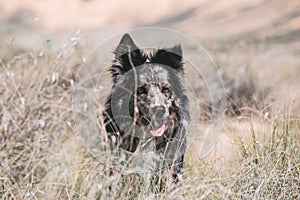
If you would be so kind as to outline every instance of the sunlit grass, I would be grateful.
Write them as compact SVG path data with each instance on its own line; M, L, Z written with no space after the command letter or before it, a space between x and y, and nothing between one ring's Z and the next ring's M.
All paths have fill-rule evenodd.
M198 151L202 141L198 138L188 150L185 161L185 170L182 181L175 186L166 182L159 190L157 185L149 184L144 174L136 174L124 175L118 170L113 169L93 158L79 140L72 114L72 86L76 78L76 71L82 62L82 55L85 48L72 40L57 51L49 49L52 41L47 41L40 51L34 51L14 50L13 47L1 57L0 76L0 196L4 199L108 199L178 199L182 198L191 199L295 199L299 198L300 184L300 138L299 105L287 101L276 105L279 109L267 114L255 107L247 113L247 117L243 118L232 116L225 120L221 135L213 151L205 157L201 157ZM210 125L202 125L204 129ZM238 99L238 95L233 98Z

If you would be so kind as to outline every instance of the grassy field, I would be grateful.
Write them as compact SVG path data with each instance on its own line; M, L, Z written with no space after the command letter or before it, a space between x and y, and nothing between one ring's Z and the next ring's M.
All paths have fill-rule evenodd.
M228 98L234 103L227 106L238 105L239 109L247 112L236 113L226 116L220 128L221 132L214 147L203 155L203 140L206 130L210 129L210 124L198 122L203 132L193 138L193 142L188 149L182 181L175 186L167 183L162 191L157 191L157 186L147 184L143 175L135 174L123 175L122 170L110 169L91 155L87 147L81 142L73 116L72 98L73 94L73 85L76 80L76 73L82 62L82 56L87 50L85 46L80 44L75 44L71 41L59 49L51 50L51 43L48 41L36 51L19 49L12 45L1 48L0 69L0 195L1 199L299 199L300 194L300 108L299 99L292 95L298 92L291 90L290 95L284 98L278 99L281 94L281 88L268 90L268 98L257 98L259 93L267 86L268 78L261 83L247 71L245 76L249 81L229 73L230 80L226 86ZM288 78L300 71L286 71L286 77L284 85L299 85L299 81ZM228 61L223 59L221 53L217 52L214 58L221 65ZM232 68L224 69L228 73ZM240 101L244 98L249 101Z

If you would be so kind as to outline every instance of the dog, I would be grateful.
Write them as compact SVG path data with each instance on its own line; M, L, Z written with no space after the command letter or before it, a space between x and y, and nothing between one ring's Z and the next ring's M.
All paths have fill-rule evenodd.
M149 50L140 49L134 42L129 34L125 34L114 51L115 58L110 69L113 81L113 86L105 104L105 108L103 114L103 121L109 141L113 148L119 148L129 152L136 152L146 147L150 140L154 144L153 148L157 158L154 171L166 167L170 167L173 181L178 182L181 176L183 169L184 156L186 149L187 126L190 119L188 108L188 100L184 85L184 69L181 45L176 45L169 48L161 48Z

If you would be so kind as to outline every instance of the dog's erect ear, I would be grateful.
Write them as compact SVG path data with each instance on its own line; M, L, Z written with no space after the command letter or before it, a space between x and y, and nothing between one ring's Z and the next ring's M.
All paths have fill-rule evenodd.
M122 38L120 42L115 51L115 56L116 58L120 58L122 55L127 54L132 51L138 49L138 48L134 43L134 42L130 36L130 35L126 33Z
M131 70L134 67L141 65L146 62L147 57L135 44L130 36L126 33L122 38L119 44L115 50L114 52L115 54L115 58L114 63L112 66L110 70L115 83L127 72Z
M115 60L119 62L120 66L119 67L121 73L124 73L132 69L132 67L134 67L142 64L146 61L146 57L144 56L142 51L137 47L130 36L126 33L122 38L114 53L115 53Z
M157 63L169 66L177 70L182 71L183 71L182 54L182 49L180 45L175 45L174 47L170 48L159 49L152 55L150 59L152 63Z

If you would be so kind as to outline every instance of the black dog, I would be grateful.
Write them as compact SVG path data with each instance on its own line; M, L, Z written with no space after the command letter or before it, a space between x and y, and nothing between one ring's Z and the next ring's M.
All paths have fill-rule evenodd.
M109 138L114 147L123 149L130 152L134 152L144 147L149 139L154 143L154 151L158 158L155 171L167 166L171 166L174 183L178 181L178 176L181 172L183 168L184 155L186 148L186 127L189 120L188 105L188 99L185 94L184 81L184 69L182 59L182 50L180 44L171 48L157 49L150 52L139 49L128 34L125 33L115 51L115 59L110 69L113 80L113 85L111 93L105 105L105 110L103 113L105 128Z

